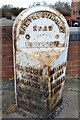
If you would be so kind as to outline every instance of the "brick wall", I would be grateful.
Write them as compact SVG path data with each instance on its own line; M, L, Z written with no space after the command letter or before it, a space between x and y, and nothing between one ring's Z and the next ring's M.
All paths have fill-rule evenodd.
M2 80L2 29L0 27L0 80L1 78ZM1 83L1 79L0 81L0 85Z
M79 56L78 53L79 42L75 41L71 42L69 42L68 56L67 61L67 67L66 74L67 78L72 77L73 77L77 78L78 76L78 69L79 71L78 66L79 61L78 56Z
M80 79L80 41L78 44L78 73Z
M13 78L13 53L12 49L13 51L12 38L12 28L11 26L7 27L8 26L3 26L2 29L2 77L7 79L12 78ZM79 58L80 53L79 48L80 42L72 41L74 42L70 42L69 44L68 57L67 67L67 71L66 72L67 78L74 77L78 77L79 70L80 64L80 56Z
M10 27L2 27L2 77L5 78L12 78L13 76L13 51L12 38L12 27L8 26Z

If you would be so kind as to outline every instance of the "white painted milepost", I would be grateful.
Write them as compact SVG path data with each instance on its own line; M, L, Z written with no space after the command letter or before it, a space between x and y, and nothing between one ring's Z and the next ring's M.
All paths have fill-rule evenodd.
M57 105L60 101L62 98L62 93L65 81L66 65L67 59L67 55L69 39L69 28L66 20L62 14L58 11L54 9L50 6L44 5L37 5L39 6L34 6L30 8L26 9L19 14L14 23L13 28L13 40L14 46L13 45L14 54L14 68L15 88L15 93L16 103L18 110L20 110L24 113L28 112L35 115L39 117L47 117Z

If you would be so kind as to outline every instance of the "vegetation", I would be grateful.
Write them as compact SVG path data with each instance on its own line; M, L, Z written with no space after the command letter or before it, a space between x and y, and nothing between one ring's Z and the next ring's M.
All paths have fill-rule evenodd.
M18 15L21 11L25 9L26 8L17 8L19 7L16 8L11 5L4 5L6 6L2 6L2 17L7 17L5 18L11 19L12 16L18 16Z
M4 7L3 5L1 9L0 7L0 10L2 10L2 17L7 17L5 18L11 19L12 16L18 16L18 15L21 11L25 9L26 8L17 8L19 7L16 8L11 5L4 5ZM68 2L64 3L65 2L59 2L61 1L57 2L53 5L51 6L61 12L64 16L70 16L71 12L71 7Z
M71 7L69 3L67 1L66 3L62 2L56 2L54 6L54 8L61 12L64 16L70 16L71 14Z

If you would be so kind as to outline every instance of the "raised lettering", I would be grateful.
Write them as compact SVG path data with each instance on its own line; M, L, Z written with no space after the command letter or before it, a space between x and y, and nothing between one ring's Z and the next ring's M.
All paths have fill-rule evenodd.
M33 31L37 31L37 26L33 26Z

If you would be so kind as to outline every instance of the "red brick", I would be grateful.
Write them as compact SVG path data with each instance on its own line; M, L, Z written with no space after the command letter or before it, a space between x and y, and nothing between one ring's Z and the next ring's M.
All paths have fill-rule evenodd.
M68 56L68 61L73 61L71 62L78 60L78 55L74 56Z
M76 46L72 47L69 47L68 52L68 53L72 51L73 52L78 51L78 46L74 47Z
M71 50L73 51L69 50L68 52L68 55L72 55L79 54L78 48L77 50Z
M6 31L12 32L12 27L2 27L2 33L6 33Z
M9 45L2 45L2 51L9 50L13 50L13 45L11 44Z
M11 66L5 66L7 67L2 67L3 72L4 71L8 71L6 72L11 71L14 69L13 66L9 67Z
M2 76L3 77L7 78L12 77L14 76L14 72L12 71L3 71Z
M72 62L71 61L67 61L67 66L71 66L72 64Z
M2 64L3 67L13 66L13 61L6 61L5 63L5 60Z
M76 70L77 69L73 70L72 69L71 74L73 76L77 76L78 74L78 69Z
M79 66L71 66L66 68L68 69L66 70L70 70L71 71L76 69L77 71L78 67Z
M12 40L8 39L9 40L4 40L3 38L2 43L3 45L7 45L12 44Z
M13 55L13 51L6 51L8 52L5 51L3 52L2 53L3 57L4 55L9 56L7 55L12 56Z
M10 56L11 55L7 56L4 55L2 58L2 62L7 61L13 61L13 56L12 55Z
M78 59L77 61L73 61L72 64L72 65L77 66L78 66Z
M71 71L70 70L66 70L66 76L69 77L71 76Z
M78 62L78 65L80 65L80 59Z
M2 80L2 71L0 71L0 77Z
M79 44L79 42L69 42L69 47L72 47L80 45Z

